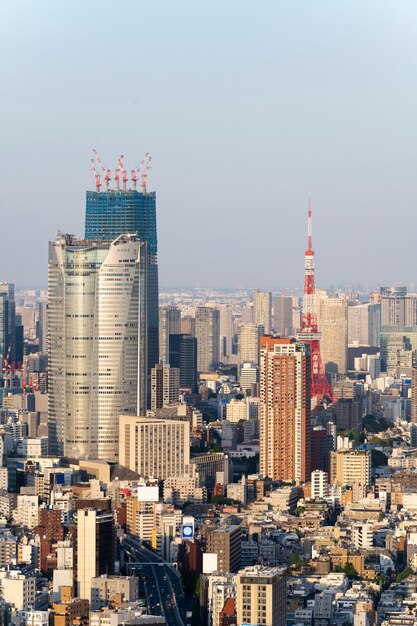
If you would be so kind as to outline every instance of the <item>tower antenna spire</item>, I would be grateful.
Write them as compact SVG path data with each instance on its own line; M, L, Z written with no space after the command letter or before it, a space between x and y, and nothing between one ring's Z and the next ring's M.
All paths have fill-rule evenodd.
M312 218L311 201L309 198L308 217L308 242L307 249L305 253L305 273L304 286L303 309L301 326L301 330L297 338L304 343L308 343L310 347L311 365L311 396L317 407L324 401L335 402L333 391L326 377L321 357L320 346L320 335L318 327L316 304L315 277L315 268L314 253L312 245Z
M310 251L313 251L312 244L312 214L311 203L311 199L309 198L308 219L308 248L306 248Z

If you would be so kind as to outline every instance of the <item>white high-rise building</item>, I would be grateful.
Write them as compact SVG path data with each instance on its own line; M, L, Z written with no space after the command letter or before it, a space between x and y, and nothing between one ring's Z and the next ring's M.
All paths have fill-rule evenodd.
M250 362L254 363L258 366L259 362L259 344L260 338L264 333L264 327L261 325L253 323L241 325L239 329L238 342L238 352L240 367L243 363Z
M146 410L147 362L147 305L146 301L147 247L136 235L120 235L115 241L85 241L70 235L60 235L49 246L48 330L49 364L49 432L51 453L64 455L71 458L89 458L116 461L118 456L118 417L120 412L142 413Z
M311 497L314 499L322 499L328 497L328 478L327 473L321 470L314 470L311 474Z
M253 294L253 320L255 324L259 324L263 326L265 334L269 334L271 331L271 313L272 309L271 304L271 292L262 292L259 290L255 290Z

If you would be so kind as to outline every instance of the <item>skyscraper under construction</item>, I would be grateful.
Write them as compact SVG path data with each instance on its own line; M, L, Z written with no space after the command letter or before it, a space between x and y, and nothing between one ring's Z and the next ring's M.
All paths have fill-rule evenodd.
M128 179L122 155L113 176L110 169L105 167L95 151L95 158L91 160L92 168L96 181L96 191L87 191L86 202L85 240L103 240L112 241L124 233L136 234L140 240L147 243L148 260L147 265L147 314L148 336L147 344L148 372L148 406L150 406L150 375L152 367L159 362L159 333L158 288L157 237L156 212L156 192L148 192L146 187L147 177L150 167L151 157L147 153L139 166L131 172L130 181L133 188L127 189ZM106 189L103 192L99 169L103 170ZM114 189L109 189L110 180L114 180ZM140 180L140 190L136 189L138 180Z

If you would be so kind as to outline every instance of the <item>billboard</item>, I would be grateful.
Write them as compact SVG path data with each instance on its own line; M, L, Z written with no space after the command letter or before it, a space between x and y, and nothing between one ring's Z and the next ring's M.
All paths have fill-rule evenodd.
M159 489L158 485L154 486L139 485L137 489L137 497L139 501L148 502L159 502Z
M194 517L190 516L184 516L182 521L181 536L183 540L190 540L194 539L194 529L195 531Z

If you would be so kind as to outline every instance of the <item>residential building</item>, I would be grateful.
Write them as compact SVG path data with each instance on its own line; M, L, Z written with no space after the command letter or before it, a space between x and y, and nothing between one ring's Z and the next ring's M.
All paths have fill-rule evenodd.
M219 363L220 331L220 315L219 310L213 307L202 307L197 307L195 322L195 330L197 342L197 370L200 372L206 372L218 369Z
M328 497L328 478L327 473L321 470L314 470L311 474L311 494L312 498L317 499L322 499Z
M237 525L232 525L215 528L208 533L206 544L206 551L210 553L217 553L217 567L218 571L235 573L239 570L241 561L241 527Z
M258 289L253 292L253 320L255 324L262 325L264 330L264 334L269 334L271 330L271 292L263 292Z
M152 368L151 375L151 409L154 410L159 409L172 403L179 402L180 369L173 367L166 363L161 363Z
M243 569L237 573L237 595L236 602L238 626L245 624L256 624L266 626L286 626L287 620L287 599L286 568L265 567L258 565Z
M311 424L310 420L311 390L310 361L309 346L294 339L262 336L260 342L260 472L273 480L291 481L296 480L309 481L311 469Z
M238 340L238 359L240 367L242 367L244 363L250 362L259 365L259 342L260 338L264 332L264 328L263 325L252 323L248 323L246 324L242 324L239 329Z
M334 374L346 374L347 370L348 323L348 301L346 297L342 296L328 296L320 299L320 328L321 334L320 345L322 361L326 372Z
M346 485L351 486L355 483L366 485L370 484L371 478L371 454L370 450L347 449L342 449L331 452L331 484Z
M293 297L281 295L274 297L273 303L274 309L274 317L273 326L275 333L276 333L283 337L287 337L292 335L294 330L293 327Z

